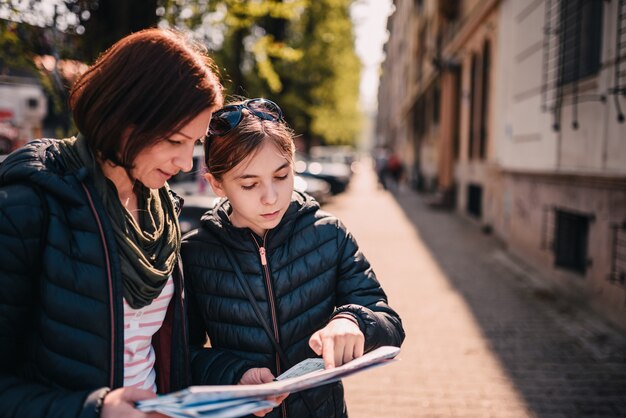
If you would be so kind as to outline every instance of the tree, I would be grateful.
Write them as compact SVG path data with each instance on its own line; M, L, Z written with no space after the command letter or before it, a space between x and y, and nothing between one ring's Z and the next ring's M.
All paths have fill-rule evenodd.
M320 0L310 3L300 24L301 42L304 59L297 64L298 68L290 73L300 75L292 81L296 87L288 99L293 100L295 106L304 106L306 128L303 132L325 144L353 144L360 129L360 112L358 108L358 90L361 66L354 49L354 37L349 12L352 0ZM306 91L306 102L294 95L302 91Z
M26 0L5 0L0 6L0 18L15 22L32 27L47 28L58 35L56 41L63 40L50 46L55 48L61 58L69 58L92 62L101 52L105 50L118 40L130 33L146 28L156 26L160 18L156 15L158 0Z
M99 54L128 33L156 25L160 19L157 15L157 0L5 0L0 5L0 72L36 77L47 95L49 105L45 123L48 128L56 129L60 135L66 135L71 129L71 118L67 103L67 97L72 75L64 74L59 68L80 67L72 64L66 60L77 60L92 63ZM55 59L52 67L43 65L36 66L35 62L49 61L39 59L41 55L52 55Z
M277 61L295 61L301 58L301 53L290 46L286 40L286 29L288 22L297 18L306 3L302 0L293 0L285 2L281 0L250 1L234 0L198 0L192 1L164 0L164 19L171 26L189 28L212 49L219 64L227 70L227 81L231 93L248 94L250 86L254 90L260 89L272 94L279 93L283 88L282 82L274 67Z
M120 38L131 32L156 25L189 30L210 49L219 68L228 93L246 96L262 96L275 99L281 105L288 121L308 146L312 143L353 144L360 127L360 113L357 106L360 63L354 51L354 40L349 10L352 0L71 0L5 0L8 5L0 4L0 17L8 16L13 20L57 28L54 33L61 36L50 44L59 57L78 59L89 62ZM43 16L51 4L55 5L52 16Z
M244 1L238 0L164 0L164 17L170 26L188 27L213 50L214 57L222 71L228 93L247 96L263 96L273 98L280 103L290 124L309 146L310 142L353 144L359 130L360 114L357 107L360 63L354 51L353 34L349 11L352 0L318 0L314 1L290 0Z
M84 57L87 61L92 61L101 53L120 39L129 34L146 28L155 27L160 19L156 14L157 8L157 0L101 0L97 1L91 0L81 0L77 2L81 14L85 11L89 12L89 18L83 21L84 31L82 38L82 50Z

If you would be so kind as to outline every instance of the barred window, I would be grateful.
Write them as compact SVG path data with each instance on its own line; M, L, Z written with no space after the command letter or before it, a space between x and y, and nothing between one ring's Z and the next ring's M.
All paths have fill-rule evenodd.
M587 215L579 214L563 210L556 210L555 215L555 238L554 243L555 265L559 267L583 274L585 273L588 265L588 258L587 253L589 225L591 217Z
M569 0L561 1L559 18L560 32L560 71L559 80L560 84L566 84L597 73L600 68L601 61L602 31L602 0Z
M566 104L573 106L571 124L573 129L578 129L578 103L585 101L604 101L604 93L588 91L581 92L579 88L580 80L598 73L602 65L603 0L545 0L544 38L543 44L542 99L542 110L552 113L554 117L553 130L561 130L561 109ZM624 1L620 0L620 10Z

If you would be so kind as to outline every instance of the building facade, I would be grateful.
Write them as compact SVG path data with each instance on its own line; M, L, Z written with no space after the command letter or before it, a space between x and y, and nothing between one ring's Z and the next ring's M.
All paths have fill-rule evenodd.
M496 78L497 101L493 116L498 139L496 153L500 175L496 184L498 198L492 204L494 230L508 242L511 250L548 272L547 277L562 291L584 299L611 319L626 328L626 292L624 287L626 267L626 127L621 109L626 105L623 97L626 92L626 45L620 46L626 36L626 2L621 0L606 1L598 0L503 1L500 18L504 29L498 33L500 40L499 61L502 71Z
M626 128L624 115L626 88L626 0L503 0L397 1L391 21L388 48L394 45L393 57L403 56L403 68L428 68L426 79L391 91L389 74L398 75L395 62L389 52L384 66L379 95L380 112L378 122L379 138L393 138L389 145L412 144L401 150L419 189L432 192L431 204L454 208L503 240L509 250L537 270L560 294L590 305L626 330ZM414 49L402 49L395 37L403 35ZM403 114L391 108L390 101L403 103ZM394 118L393 134L386 123ZM397 29L395 21L404 21Z

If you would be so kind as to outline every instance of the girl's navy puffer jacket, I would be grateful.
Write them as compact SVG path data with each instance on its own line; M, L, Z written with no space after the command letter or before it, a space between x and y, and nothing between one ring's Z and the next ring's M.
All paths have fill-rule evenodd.
M10 155L0 166L0 417L97 417L97 400L106 390L123 386L123 283L115 240L109 219L85 169L69 173L64 169L55 140L36 140ZM161 330L152 341L157 355L157 383L160 391L180 389L189 385L188 352L181 273L175 275L176 292Z
M295 192L290 206L279 225L260 238L247 228L236 228L229 221L230 204L224 199L211 211L204 215L201 228L187 235L183 241L182 255L188 294L191 343L192 378L195 384L236 384L246 370L252 367L267 367L277 376L282 370L273 345L257 319L252 306L239 283L225 254L224 247L231 249L268 323L277 335L281 346L292 364L316 355L307 344L312 334L323 327L339 312L349 312L355 316L365 337L365 352L384 345L400 346L405 336L399 316L388 304L386 296L367 261L352 236L337 218L320 210L318 203L308 196ZM304 391L305 402L299 394L291 394L284 403L288 418L320 417L347 417L341 382ZM280 417L282 406L273 410L269 417ZM204 348L207 332L212 349Z

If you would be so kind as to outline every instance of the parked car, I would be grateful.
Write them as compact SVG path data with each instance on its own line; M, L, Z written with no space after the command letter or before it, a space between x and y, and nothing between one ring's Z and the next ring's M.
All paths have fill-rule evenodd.
M174 192L182 196L195 195L199 195L214 196L208 184L202 175L207 171L204 162L204 154L202 146L195 146L193 154L193 168L188 172L180 172L171 178L168 182L169 185Z
M192 230L200 227L200 219L206 212L214 207L219 198L202 195L185 195L187 196L182 196L184 200L183 206L179 218L179 222L182 234L184 234Z
M328 182L312 177L304 177L297 174L294 178L294 189L298 191L307 193L311 196L321 204L326 202L329 198L331 196L330 185Z
M349 184L352 174L350 167L342 163L324 162L311 159L302 154L296 153L295 172L306 179L311 178L319 179L327 182L330 187L331 194L335 195L344 191Z
M356 154L353 148L349 146L333 146L325 145L323 146L313 146L310 150L310 155L312 159L322 162L327 162L342 163L348 166L352 166L356 159Z

